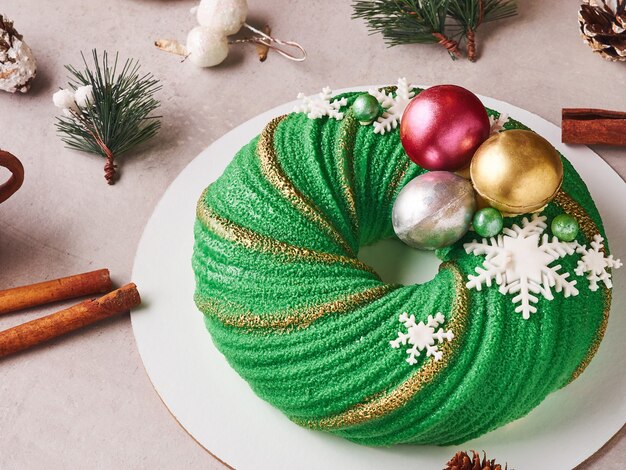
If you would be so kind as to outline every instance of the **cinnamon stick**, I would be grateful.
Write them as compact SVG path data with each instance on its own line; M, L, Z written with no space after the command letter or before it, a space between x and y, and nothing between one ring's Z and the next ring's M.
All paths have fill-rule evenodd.
M93 299L82 302L74 306L1 332L0 333L0 358L4 357L40 344L93 323L121 314L140 304L141 300L135 284L130 283L98 299Z
M587 108L564 108L562 111L562 142L571 144L604 145L626 146L626 113L624 112Z
M113 288L108 269L101 269L85 273L25 286L0 291L0 314L8 313L22 309L58 301L84 296L109 292Z

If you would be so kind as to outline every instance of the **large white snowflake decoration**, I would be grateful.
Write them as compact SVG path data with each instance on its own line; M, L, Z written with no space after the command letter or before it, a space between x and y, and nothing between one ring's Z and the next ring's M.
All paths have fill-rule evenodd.
M435 333L435 328L445 322L445 317L439 312L435 316L429 315L426 324L422 321L416 324L414 315L409 315L405 312L399 316L399 320L407 330L407 333L398 332L398 337L394 340L390 341L390 345L394 348L398 348L402 345L410 344L412 347L406 350L408 357L406 360L411 366L417 363L416 357L420 355L420 351L426 350L426 355L433 357L435 361L441 360L443 354L435 344L435 340L441 344L444 340L451 341L454 337L452 330L445 331L440 327Z
M486 256L482 267L476 268L476 275L468 275L467 287L480 291L483 284L490 288L493 279L500 286L499 291L503 294L518 294L511 300L517 305L515 312L521 313L525 320L538 310L534 305L539 301L538 294L549 300L553 300L551 288L558 292L562 291L565 297L577 295L576 280L568 280L570 273L559 273L560 265L550 266L550 264L560 258L574 253L578 244L574 242L563 242L554 237L550 240L548 235L543 233L546 228L546 217L534 214L530 222L527 217L522 220L522 227L514 225L510 228L504 228L502 234L480 242L474 241L464 245L466 252Z
M611 274L606 268L618 268L622 267L622 262L618 259L614 259L612 254L607 258L602 250L604 246L604 239L600 234L596 234L593 241L590 241L591 249L584 246L579 245L575 251L583 255L574 272L581 277L588 272L587 278L589 281L589 289L595 292L598 288L598 281L602 281L608 289L612 287Z
M348 102L345 97L340 99L332 100L333 96L333 93L330 87L323 88L321 93L313 97L309 97L302 93L298 94L297 98L302 100L302 103L294 108L294 112L300 112L307 113L307 117L311 119L317 119L324 116L328 116L337 120L343 120L344 114L340 111L342 106L346 106Z
M501 113L497 118L494 116L489 116L490 128L490 135L493 135L503 130L505 125L509 121L509 116L505 113Z
M415 94L412 90L414 87L408 82L406 78L400 78L397 83L397 88L394 96L391 92L388 93L383 90L373 88L368 91L369 94L375 97L384 110L382 114L373 124L375 133L384 134L397 127L408 104Z

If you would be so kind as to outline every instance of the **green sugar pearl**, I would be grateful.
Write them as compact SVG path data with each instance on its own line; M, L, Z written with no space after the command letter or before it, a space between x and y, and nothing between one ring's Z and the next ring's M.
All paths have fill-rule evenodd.
M477 234L483 237L492 237L497 235L503 229L503 218L501 213L495 208L488 207L479 210L474 214L473 223L473 227Z
M551 229L554 235L560 240L566 242L572 242L576 237L579 230L579 225L575 217L569 214L560 214L554 218L551 224Z
M380 111L379 103L375 97L369 94L362 94L356 98L352 106L353 113L359 122L365 126L375 120L378 116Z

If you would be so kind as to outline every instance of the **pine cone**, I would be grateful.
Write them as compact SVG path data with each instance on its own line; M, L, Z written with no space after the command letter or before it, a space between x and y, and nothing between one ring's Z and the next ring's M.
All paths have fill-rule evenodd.
M503 470L500 464L496 464L494 460L487 460L485 452L483 450L483 456L482 463L479 455L476 451L472 450L472 458L469 457L468 453L461 451L457 452L452 459L448 462L446 468L443 470ZM507 470L506 465L504 470Z
M582 37L591 48L606 59L612 61L626 61L626 0L583 0L579 13L579 21Z
M30 89L30 85L36 74L36 63L34 58L30 49L23 40L22 36L17 32L13 26L13 22L5 18L0 13L0 90L7 91L13 93L17 91L24 93Z

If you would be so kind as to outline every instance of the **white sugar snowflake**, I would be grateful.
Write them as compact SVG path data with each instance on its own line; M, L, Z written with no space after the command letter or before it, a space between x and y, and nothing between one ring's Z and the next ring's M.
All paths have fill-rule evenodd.
M297 98L302 100L302 103L294 108L294 112L300 112L307 113L307 117L311 119L316 119L324 116L328 116L337 120L343 120L344 114L340 111L342 106L346 106L348 102L345 97L340 99L332 100L333 94L330 87L323 88L321 93L313 97L309 97L300 92L297 97Z
M587 278L589 281L589 289L595 292L598 288L598 281L602 281L608 289L612 287L611 274L606 268L618 268L622 267L622 262L618 259L614 259L612 255L606 257L602 250L604 246L604 239L600 234L596 234L593 241L590 244L592 249L579 245L575 251L583 255L581 260L579 260L575 273L581 277L588 272Z
M497 118L494 116L489 116L490 128L490 135L493 135L503 130L505 125L509 121L509 116L505 113L501 113Z
M546 217L534 214L530 222L527 217L522 220L522 227L514 225L510 228L504 228L502 234L480 242L474 241L464 245L466 252L486 256L482 267L475 268L477 275L469 275L467 287L480 291L483 283L490 288L493 279L500 286L499 291L503 294L518 294L511 300L517 305L515 312L521 313L524 319L530 318L530 314L536 312L537 295L541 295L548 300L553 300L552 287L558 292L562 291L565 297L577 295L576 280L568 280L570 273L559 273L560 265L550 266L550 264L560 258L575 253L577 242L561 242L554 236L550 242L548 234L542 234L546 228Z
M441 344L444 340L451 341L454 337L452 330L445 331L441 328L435 332L435 328L444 323L446 318L440 313L437 313L434 318L430 314L426 324L422 321L416 324L414 315L409 315L405 312L399 316L399 320L407 330L407 333L398 332L398 337L394 340L390 341L390 345L394 348L398 348L402 345L409 343L412 347L406 350L409 357L405 360L411 365L418 363L416 357L420 355L420 351L426 350L426 355L433 357L435 361L441 360L443 354L435 344L435 340Z
M375 97L384 110L382 114L373 124L375 133L383 134L390 131L398 126L403 114L411 99L415 96L415 92L411 90L415 87L408 82L406 78L400 78L397 83L397 88L394 96L392 93L388 93L383 90L373 88L368 91L369 94Z

